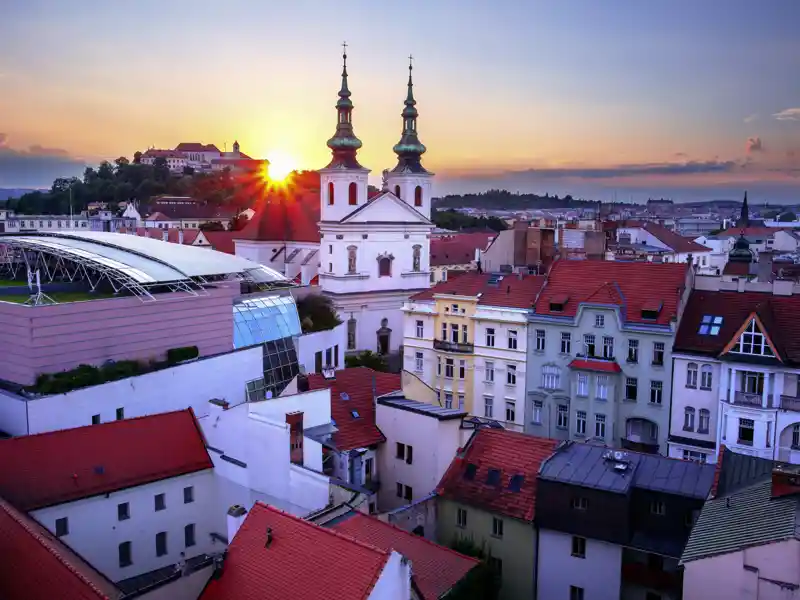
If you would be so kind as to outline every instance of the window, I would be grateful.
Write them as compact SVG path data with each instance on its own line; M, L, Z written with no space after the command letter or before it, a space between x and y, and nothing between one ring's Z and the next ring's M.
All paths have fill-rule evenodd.
M192 547L196 544L195 533L195 524L187 524L184 528L184 544L186 548Z
M694 451L683 449L683 460L689 460L694 461L702 463L706 463L707 459L707 455L701 452Z
M698 333L702 335L710 335L715 336L719 334L723 321L723 317L719 316L705 315L702 318Z
M445 377L451 379L453 378L454 374L454 360L450 358L445 358Z
M354 350L356 347L356 320L352 318L347 321L348 336L348 340L347 345L349 350Z
M349 205L357 205L357 184L354 182L350 182L348 189L348 201Z
M388 257L383 257L378 260L379 277L387 276L391 276L391 266L392 260Z
M584 411L576 411L576 429L575 433L578 435L584 436L586 432L586 423L587 413Z
M637 379L628 377L626 378L625 393L625 400L632 401L637 401L638 384Z
M401 198L401 190L399 185L396 185L394 190L394 194L397 198Z
M335 197L335 190L333 182L329 182L328 185L328 205L334 205Z
M124 409L125 408L121 407L116 409L116 420L122 420L125 418L124 415Z
M800 448L800 423L793 425L792 432L792 438L791 445L792 449L796 449Z
M416 186L415 188L414 205L416 207L421 207L422 205L422 187L420 186Z
M494 382L494 363L490 361L485 361L485 382Z
M658 405L662 405L663 389L663 383L660 381L651 381L650 398L650 403Z
M560 386L560 367L553 365L544 365L542 368L542 387L546 389L558 389Z
M746 445L752 445L754 436L754 420L751 419L739 418L738 439L738 443Z
M498 579L502 578L502 560L493 556L489 556L487 560L488 565Z
M399 499L403 497L403 484L398 482L396 484L396 495Z
M441 376L442 372L442 368L441 357L437 356L437 375L440 376Z
M456 523L457 527L461 528L465 528L467 524L467 511L462 508L458 508L456 515Z
M599 414L595 414L595 438L605 438L606 430L606 419L605 415Z
M409 445L406 445L406 451L405 462L408 464L413 464L413 446Z
M651 514L659 516L665 516L665 505L663 501L657 500L651 501Z
M573 510L586 511L588 508L588 499L584 497L574 497L571 501L571 505Z
M606 375L596 375L596 399L606 400L608 399L609 391L609 377Z
M686 385L687 388L697 388L698 371L698 367L697 363L691 362L687 364Z
M405 446L403 443L397 442L396 445L396 458L402 460L406 459L405 458Z
M693 431L695 423L695 409L692 407L686 407L684 410L684 418L683 431Z
M584 588L570 585L570 593L569 600L584 600Z
M493 398L488 396L484 396L485 417L489 418L493 418Z
M493 516L492 527L492 536L499 538L503 538L503 523L502 519L499 519Z
M165 493L156 494L154 498L155 502L155 511L165 510L166 506L165 499Z
M561 354L571 354L571 332L561 332Z
M421 372L423 371L423 367L424 361L422 352L415 352L415 371L417 372Z
M357 250L356 246L348 246L347 250L348 256L348 274L357 274Z
M535 350L541 352L545 351L546 335L545 330L537 329L535 332L536 343Z
M416 337L421 339L424 335L424 322L420 320L416 320Z
M571 556L579 558L585 558L586 554L586 539L578 536L572 536L572 543Z
M453 394L450 392L446 392L445 395L445 408L450 409L452 409L453 405Z
M118 521L122 521L130 519L130 511L128 502L118 504Z
M156 534L156 556L162 556L167 554L167 532L160 532Z
M584 346L585 356L590 357L595 356L595 338L594 334L584 334Z
M101 423L101 418L100 414L95 414L97 415L93 415L91 419L92 425L96 425Z
M62 518L58 518L55 522L56 536L59 537L65 536L69 534L68 517L63 517Z
M464 344L468 343L468 328L466 324L463 324L461 329L462 335L462 340L461 340Z
M663 366L664 362L664 356L665 344L662 342L653 342L653 354L652 365Z
M412 248L412 271L417 272L421 271L421 245L414 245Z
M458 324L454 324L452 323L450 324L451 332L451 340L454 344L459 342L459 328Z
M465 379L466 365L466 361L464 360L459 360L459 379Z
M604 315L597 314L599 315L595 315L595 327L601 328L604 327Z
M459 410L464 410L465 401L465 397L463 394L459 394L458 397L458 406Z
M699 414L698 433L708 433L710 424L710 411L707 409L700 409Z
M557 412L557 427L559 428L566 429L568 426L568 405L558 405Z
M447 325L446 323L442 323L441 328L441 337L442 341L447 341Z
M495 328L486 328L486 347L495 347Z
M516 350L517 348L517 330L508 330L508 348Z
M701 368L701 377L700 388L704 390L711 390L713 381L713 371L711 365L703 365Z
M752 319L741 335L738 341L731 351L736 353L765 356L775 356L769 344L766 337L761 332L756 323L755 319Z
M507 364L507 385L516 385L516 373L517 369L516 365Z
M532 419L532 423L541 424L541 416L543 405L543 401L533 401Z
M585 373L578 373L577 378L577 386L576 395L580 397L588 397L588 375Z
M118 557L119 567L122 568L130 566L132 563L131 541L126 541L119 544L118 549Z
M613 337L609 336L603 336L603 357L607 359L614 359L614 341Z
M506 400L506 411L505 418L506 416L506 421L511 422L515 422L515 408L516 404L514 401L510 401Z
M628 354L627 361L631 363L638 363L639 341L635 339L630 339L628 343Z

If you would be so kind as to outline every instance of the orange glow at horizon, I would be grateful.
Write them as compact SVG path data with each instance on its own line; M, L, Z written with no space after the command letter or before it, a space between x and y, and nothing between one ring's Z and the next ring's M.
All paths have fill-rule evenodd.
M277 182L282 182L294 171L298 169L298 163L291 155L280 150L273 150L266 155L269 162L267 169L267 174L270 181Z

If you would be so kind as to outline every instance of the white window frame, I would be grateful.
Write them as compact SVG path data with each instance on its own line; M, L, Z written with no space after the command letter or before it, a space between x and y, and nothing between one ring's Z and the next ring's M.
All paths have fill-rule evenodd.
M710 365L702 365L700 371L701 375L700 384L700 390L713 390L713 367Z
M543 402L539 400L534 400L532 404L532 415L531 422L535 424L542 424L542 416Z
M605 439L606 433L606 416L603 414L595 414L595 428L594 437L597 438Z
M568 405L557 405L557 422L556 426L561 429L568 429L569 425L569 409Z
M595 397L601 400L608 400L610 383L608 375L597 375L595 381L595 386L596 390Z
M576 395L580 397L588 397L589 393L589 381L588 374L579 372L577 375L576 386Z
M490 396L484 396L484 416L487 418L493 418L493 407L494 401L493 403L494 398Z
M575 432L577 436L578 435L585 436L586 430L586 425L587 415L586 411L576 411L576 428Z
M424 354L421 352L415 352L415 372L422 372L424 368Z
M486 328L486 347L495 347L495 328Z
M416 337L419 338L423 338L424 336L424 321L420 320L416 320Z
M561 371L559 367L555 365L542 365L541 386L545 389L553 390L560 388L560 377Z
M544 352L546 347L546 330L542 329L535 329L535 350L538 352Z
M603 328L604 326L604 315L600 314L596 314L595 317L595 327L599 328Z
M685 388L697 389L699 367L697 363L693 362L689 362L687 365Z
M571 332L561 332L561 354L571 354Z
M516 386L517 380L517 369L516 365L506 364L506 370L507 378L506 385L512 386Z
M493 361L485 361L484 381L488 383L493 383L495 379L495 369Z
M516 330L508 330L508 339L507 341L508 345L508 349L515 350L518 348L518 335Z
M651 380L650 393L650 402L651 404L660 406L663 405L663 382L658 380Z

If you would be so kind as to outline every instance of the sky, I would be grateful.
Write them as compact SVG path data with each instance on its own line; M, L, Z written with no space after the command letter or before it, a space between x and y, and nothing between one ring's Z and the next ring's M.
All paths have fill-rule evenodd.
M5 0L0 25L0 187L48 186L54 177L82 172L84 166L149 148L172 148L181 142L196 141L230 147L238 139L243 151L254 157L291 156L301 168L323 168L330 154L324 143L334 133L336 93L340 83L342 41L347 41L354 128L363 145L359 158L378 182L382 170L394 166L392 146L399 140L409 54L413 54L419 135L428 150L422 162L436 174L434 193L479 192L494 187L528 192L569 194L599 200L643 200L650 196L687 200L741 197L746 188L752 201L800 201L800 8L798 0L614 0L513 0L361 1L293 0L281 3L256 0L138 0L132 3L86 0Z

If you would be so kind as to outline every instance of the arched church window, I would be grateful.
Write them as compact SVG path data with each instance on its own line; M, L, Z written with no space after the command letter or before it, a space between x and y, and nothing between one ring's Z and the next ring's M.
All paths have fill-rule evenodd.
M415 191L415 195L414 204L417 208L422 206L422 187L420 186L416 186Z
M329 182L328 185L328 205L334 205L334 186L333 182Z
M396 185L394 189L394 193L396 197L401 198L400 187L399 185Z
M383 257L378 260L379 274L380 277L387 276L391 276L391 259L387 257Z
M356 260L357 254L357 250L356 246L350 246L347 248L348 252L348 274L355 274L356 272L357 264Z
M413 245L413 253L412 270L418 273L421 269L421 245Z
M349 205L357 205L357 185L354 181L349 184Z

